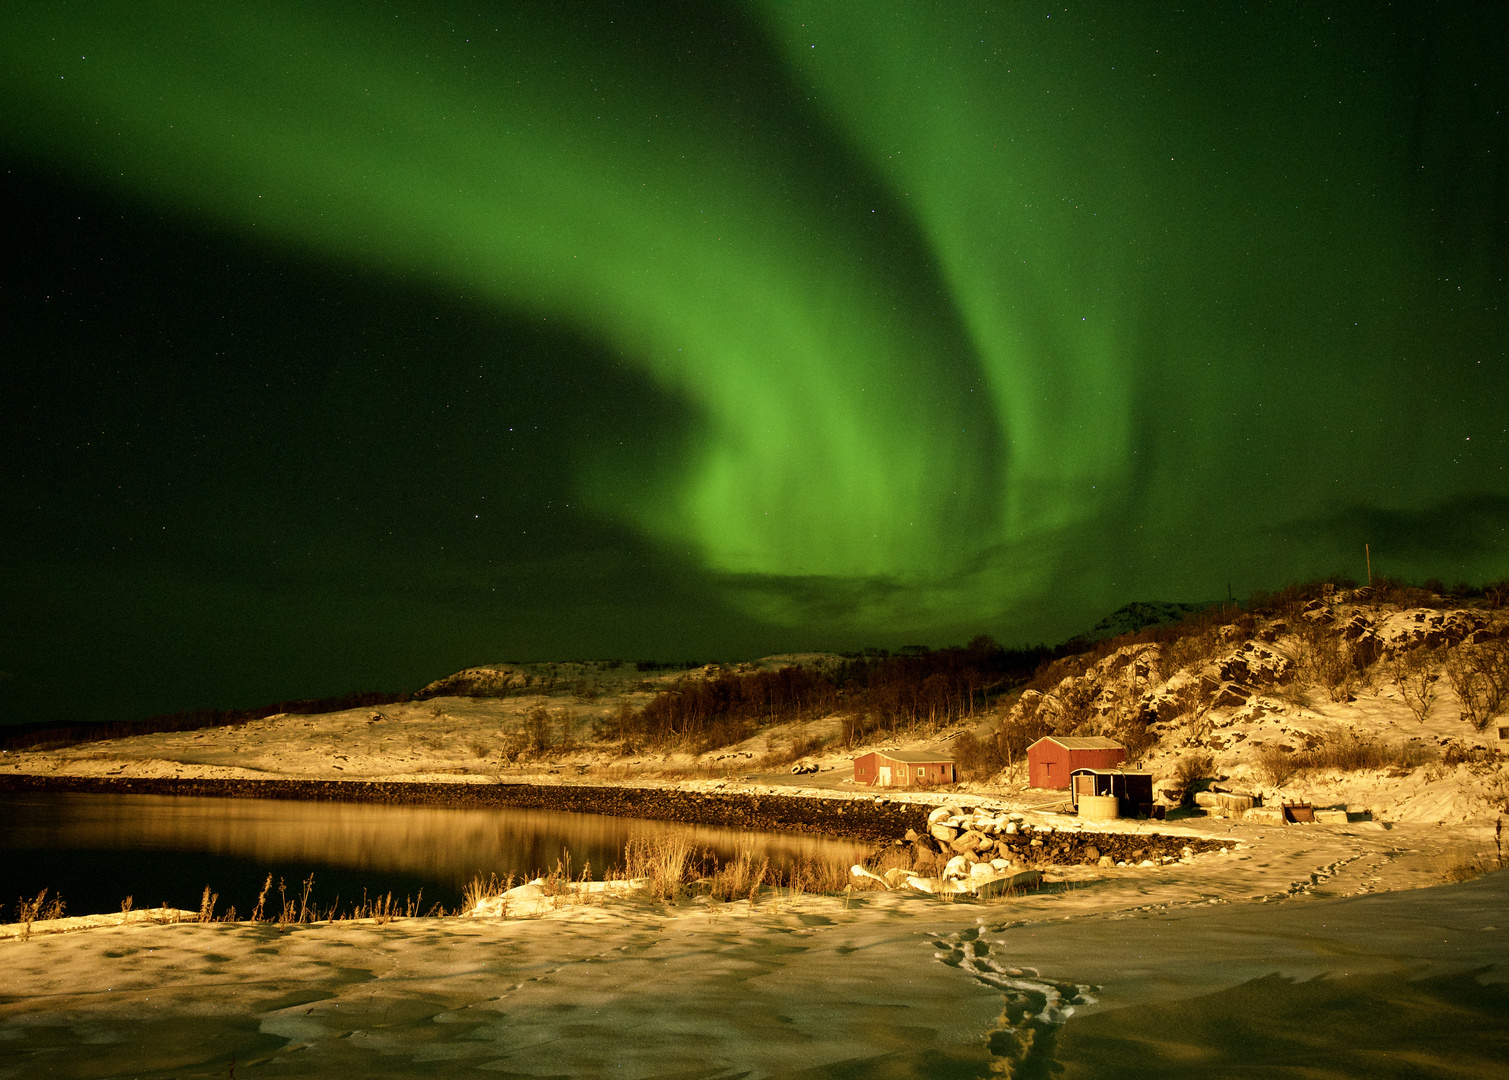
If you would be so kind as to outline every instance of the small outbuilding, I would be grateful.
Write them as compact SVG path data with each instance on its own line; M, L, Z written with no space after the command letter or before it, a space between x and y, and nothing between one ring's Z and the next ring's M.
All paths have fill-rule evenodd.
M1034 742L1027 750L1029 782L1033 788L1070 789L1071 773L1078 769L1111 769L1126 761L1127 755L1125 747L1114 739L1099 736L1081 737L1048 736Z
M953 756L935 751L898 751L884 750L867 753L854 759L854 782L873 786L920 787L933 787L957 782L957 769Z
M1150 816L1153 811L1153 776L1151 772L1116 769L1080 768L1071 773L1071 797L1075 808L1079 809L1081 796L1112 797L1117 800L1117 816L1125 818Z

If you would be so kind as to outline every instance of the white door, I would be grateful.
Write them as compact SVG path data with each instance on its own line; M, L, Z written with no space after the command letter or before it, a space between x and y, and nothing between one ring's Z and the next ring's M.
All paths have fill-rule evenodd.
M892 782L892 772L890 766L880 766L878 772L878 784L881 786L891 786Z

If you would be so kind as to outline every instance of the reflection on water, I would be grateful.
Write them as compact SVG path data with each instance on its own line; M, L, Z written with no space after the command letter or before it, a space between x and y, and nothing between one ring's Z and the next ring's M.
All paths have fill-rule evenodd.
M331 905L336 887L347 900L391 891L399 897L424 889L427 900L454 906L473 875L527 876L569 856L576 873L590 863L594 876L621 863L625 842L636 836L672 830L696 846L726 858L747 847L777 865L800 858L855 859L865 845L834 839L541 810L463 809L291 801L92 794L46 794L0 798L0 903L47 887L64 896L72 914L116 909L124 895L133 895L138 905L198 907L200 891L206 883L245 913L266 873L284 877L290 884L314 873L319 902Z

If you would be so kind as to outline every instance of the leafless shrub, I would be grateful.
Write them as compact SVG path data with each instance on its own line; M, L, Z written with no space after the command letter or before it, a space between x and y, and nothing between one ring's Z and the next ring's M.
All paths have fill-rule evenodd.
M553 735L552 726L548 710L542 705L537 705L526 713L523 724L523 729L527 750L535 754L542 754L553 745Z
M1120 713L1115 718L1109 728L1109 736L1122 744L1126 751L1128 764L1135 766L1140 763L1147 753L1158 745L1159 737L1145 722L1125 713Z
M960 778L967 781L985 781L995 776L1007 766L1002 736L999 731L983 740L976 738L972 733L966 732L953 741L952 750L958 768Z
M1168 678L1180 671L1189 670L1197 671L1213 660L1223 643L1223 637L1218 626L1209 625L1162 645L1159 655L1159 672Z
M1444 661L1445 672L1458 698L1461 718L1471 723L1476 730L1483 730L1494 716L1502 712L1509 694L1509 642L1500 639L1473 646L1464 645L1446 650Z
M1300 765L1294 753L1282 747L1270 744L1264 747L1257 756L1258 771L1271 786L1279 787L1286 783L1300 771Z
M1170 778L1174 783L1176 790L1170 792L1170 796L1177 796L1176 801L1182 804L1192 803L1195 789L1199 782L1210 777L1214 771L1214 760L1210 752L1196 751L1184 754L1175 762Z
M1296 663L1300 682L1321 686L1333 702L1344 702L1352 698L1363 682L1362 673L1350 645L1335 627L1315 619L1303 617L1296 620Z
M1438 649L1418 648L1411 650L1395 650L1390 662L1390 669L1400 692L1401 697L1416 717L1422 724L1435 699L1438 676L1435 671L1439 663Z
M1202 679L1191 679L1175 689L1172 695L1177 711L1172 723L1183 730L1185 745L1193 745L1204 739L1210 732L1209 714L1214 704L1216 687L1209 685Z
M1442 760L1449 766L1465 765L1476 774L1483 774L1497 770L1499 763L1498 755L1494 751L1482 746L1466 743L1460 740L1450 740L1442 749Z
M1175 765L1173 777L1181 783L1187 785L1210 776L1214 769L1213 756L1207 752L1192 752L1182 756Z
M1065 735L1072 733L1089 719L1097 689L1089 679L1081 677L1062 686L1054 692L1045 696L1045 704L1051 701L1056 708L1053 726L1056 734Z
M215 921L214 911L218 898L218 893L212 893L210 886L206 885L203 891L197 920L202 923Z

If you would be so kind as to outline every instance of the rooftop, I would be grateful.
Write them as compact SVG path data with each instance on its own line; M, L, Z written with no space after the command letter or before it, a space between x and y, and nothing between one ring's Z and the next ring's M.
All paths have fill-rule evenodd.
M1067 749L1125 749L1121 743L1113 739L1101 736L1075 737L1047 736L1038 741L1051 741Z

